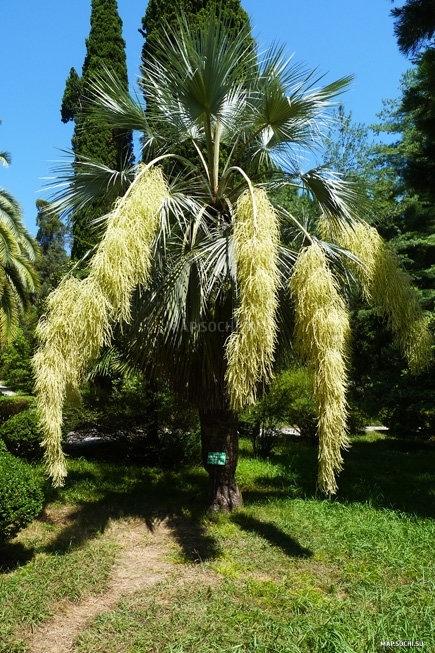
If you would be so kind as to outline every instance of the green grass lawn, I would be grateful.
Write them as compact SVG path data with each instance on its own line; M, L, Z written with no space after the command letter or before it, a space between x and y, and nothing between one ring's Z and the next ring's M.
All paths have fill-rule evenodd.
M49 510L68 517L55 521L42 517L3 550L4 570L0 577L0 653L28 651L24 626L49 620L60 600L76 601L106 589L119 550L108 534L107 524L122 518L168 519L178 546L171 556L174 571L151 588L127 595L114 610L100 614L75 640L75 653L368 653L389 650L381 642L424 642L423 651L435 651L435 566L433 548L435 537L435 446L430 443L408 443L373 435L355 438L346 458L338 496L331 502L315 494L316 448L295 442L266 462L251 456L249 442L243 442L238 476L245 500L245 508L232 515L207 519L201 497L205 494L206 477L199 467L168 471L72 458L66 488L49 491ZM188 571L199 567L204 573L190 577Z

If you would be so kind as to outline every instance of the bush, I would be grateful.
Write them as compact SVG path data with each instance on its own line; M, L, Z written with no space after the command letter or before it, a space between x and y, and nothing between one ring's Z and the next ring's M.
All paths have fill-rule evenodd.
M433 380L427 372L419 377L413 376L406 370L391 387L384 400L385 405L380 412L380 417L384 425L388 427L391 435L400 438L420 439L425 440L435 437L435 409L433 399Z
M43 508L43 494L31 466L13 456L0 445L0 476L1 480L0 489L0 543L14 536L23 528L36 518Z
M158 464L165 468L176 468L181 465L186 464L199 464L201 459L200 434L198 430L192 432L181 429L175 429L159 432L158 449L154 449L153 456L153 460Z
M314 440L317 432L317 417L311 377L305 368L296 368L283 371L273 380L268 390L257 403L242 414L240 432L249 436L253 443L254 453L260 457L267 457L279 442L278 433L279 427L283 425L297 427L302 437Z
M32 399L25 397L8 397L0 396L0 425L2 424L13 416L26 410L29 408L32 402Z
M25 410L7 420L0 428L0 437L6 445L8 451L15 456L29 460L29 461L38 460L42 457L43 453L41 446L42 434L39 424L37 413L35 410Z
M289 369L277 377L277 387L275 391L281 402L287 402L284 412L286 422L290 425L298 428L301 436L308 439L313 440L317 437L317 430L318 416L313 391L312 378L306 368Z
M28 393L33 391L34 382L31 361L33 342L32 327L30 322L24 329L19 328L16 336L14 340L6 349L3 353L0 360L0 373L3 380L7 385L17 391Z

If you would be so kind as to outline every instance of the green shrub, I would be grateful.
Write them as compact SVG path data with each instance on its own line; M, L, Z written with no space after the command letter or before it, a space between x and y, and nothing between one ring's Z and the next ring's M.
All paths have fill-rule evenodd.
M16 535L19 531L30 523L41 512L43 505L43 494L38 481L31 466L15 457L0 446L0 543Z
M10 397L0 396L0 425L2 424L13 416L26 410L31 406L32 399L27 397Z
M8 451L15 456L31 461L40 459L43 455L43 451L40 445L42 438L42 433L39 424L37 413L35 410L27 410L13 416L0 427L0 437L6 445Z
M278 437L279 427L284 425L298 428L301 437L312 439L316 438L317 426L317 417L311 377L305 368L294 368L284 371L277 375L264 395L255 405L244 412L241 417L241 433L251 438L255 454L261 457L267 457L280 441Z
M33 345L33 331L30 317L30 322L24 329L19 328L16 336L14 340L6 349L2 354L0 361L0 371L1 377L5 384L17 391L28 393L33 391L34 382L31 361Z
M410 373L404 372L391 389L385 399L385 405L380 412L380 418L383 424L389 428L389 433L395 437L428 440L435 437L435 408L433 400L433 393L427 391L434 382L423 374L420 378L412 377Z
M317 422L318 416L313 391L312 378L306 368L297 368L288 370L280 374L277 378L274 390L275 401L285 405L284 410L285 421L290 425L298 428L301 436L312 440L316 438L317 434Z
M154 451L154 461L165 468L174 468L184 464L200 464L201 458L200 437L199 430L192 431L188 431L181 429L174 429L160 432L158 440L158 449Z

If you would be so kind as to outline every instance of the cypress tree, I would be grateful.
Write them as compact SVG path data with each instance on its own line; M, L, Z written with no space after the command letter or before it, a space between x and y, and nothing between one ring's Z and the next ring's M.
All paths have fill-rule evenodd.
M242 8L240 0L198 0L149 0L145 15L142 19L142 29L138 30L145 38L141 58L143 67L153 57L159 58L159 44L161 40L162 28L169 32L172 38L176 38L179 21L180 12L184 13L193 32L210 20L218 12L224 22L229 25L229 35L238 35L244 25L250 25L249 14ZM187 159L195 158L196 154L192 143L181 143L174 149L174 153ZM162 168L168 173L170 168L173 173L177 168L177 163L171 162L165 162ZM226 160L229 152L228 148L222 144L220 159L221 163ZM145 96L148 109L152 111L150 100ZM254 41L252 37L246 47L254 47ZM147 157L144 151L144 161Z
M242 25L249 23L249 17L242 7L239 0L223 0L220 4L216 4L215 0L149 0L145 15L142 20L142 33L146 39L142 51L142 62L146 62L151 54L156 54L156 42L164 24L166 23L173 27L175 33L179 12L183 11L188 18L191 27L196 28L203 22L209 20L211 12L215 7L219 7L223 19L228 22L232 30L237 34L240 30Z
M125 44L122 34L122 22L119 15L116 0L92 0L89 36L86 40L86 53L81 78L73 67L66 82L61 109L61 118L63 122L74 121L75 127L72 142L72 147L76 162L88 157L118 171L127 162L132 160L132 135L102 126L96 117L89 111L88 100L90 84L101 71L104 66L115 74L126 89L128 84ZM85 208L75 212L72 218L72 232L73 236L72 259L80 258L98 241L98 236L90 224L92 219L109 211L114 199L105 189L100 198Z

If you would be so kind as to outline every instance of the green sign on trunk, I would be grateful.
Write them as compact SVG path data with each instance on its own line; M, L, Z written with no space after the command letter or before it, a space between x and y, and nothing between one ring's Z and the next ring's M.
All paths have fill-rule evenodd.
M207 458L207 464L212 465L225 465L226 461L226 453L224 452L209 452Z

